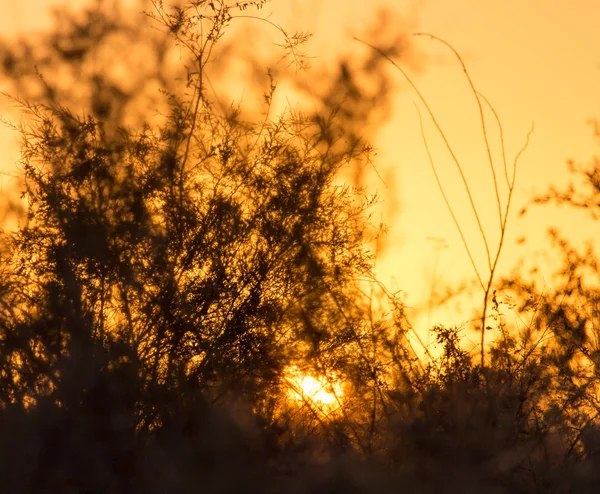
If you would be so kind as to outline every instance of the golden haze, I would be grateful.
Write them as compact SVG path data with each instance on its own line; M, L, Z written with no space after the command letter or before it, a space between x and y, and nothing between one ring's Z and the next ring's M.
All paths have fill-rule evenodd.
M368 4L356 1L328 0L321 2L287 2L270 4L275 18L290 28L316 32L309 50L325 60L358 49L351 36L364 34L367 18L375 19L379 8L388 8L399 17L398 30L430 32L448 41L462 56L478 89L492 102L503 122L508 158L512 158L522 145L532 121L536 124L530 145L519 166L516 190L500 271L506 274L521 256L552 265L545 231L551 224L559 227L576 244L599 235L583 215L545 205L520 219L516 214L535 192L542 192L550 185L564 185L568 179L565 163L568 157L585 163L597 150L588 120L600 116L599 80L600 76L600 33L597 28L597 2L590 0L573 3L562 0L547 2L541 0L492 2L431 0L427 2L377 0ZM461 325L474 315L468 302L457 310L443 311L429 305L433 288L474 277L459 237L437 188L426 155L414 105L416 98L400 74L394 73L397 89L390 119L377 135L378 168L389 183L387 189L374 175L368 185L379 189L390 207L382 209L382 220L391 227L385 247L377 263L381 277L392 289L403 290L415 326L422 330L438 322ZM476 107L458 62L444 46L424 38L412 38L408 59L400 59L426 96L461 161L492 245L498 240L496 208ZM444 183L474 252L475 259L485 275L484 248L457 174L434 129L428 124L425 130ZM0 29L4 36L44 28L50 20L50 7L68 3L51 0L24 0L18 3L0 3ZM10 168L19 155L14 135L3 129L0 133L4 169ZM499 157L497 144L493 156ZM526 242L516 243L525 236Z

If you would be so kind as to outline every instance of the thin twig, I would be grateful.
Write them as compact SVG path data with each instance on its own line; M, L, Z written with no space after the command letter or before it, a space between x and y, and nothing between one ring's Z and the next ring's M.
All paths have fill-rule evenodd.
M487 129L482 105L479 98L479 94L474 85L462 58L458 52L446 41L432 34L426 33L414 33L415 36L426 36L443 44L451 50L459 61L462 67L476 101L479 113L486 151L490 167L492 174L498 210L500 224L502 224L502 219L501 204L497 180L487 133Z
M421 113L418 111L421 134L423 138L427 154L439 189L456 226L480 285L484 293L481 320L481 368L485 363L485 322L487 317L488 303L489 296L493 285L497 267L504 243L507 221L515 185L517 163L522 154L528 146L533 129L533 124L527 135L526 142L517 154L513 162L513 177L509 180L504 141L503 129L497 113L488 100L480 93L476 89L461 57L455 49L446 41L434 35L426 33L414 33L420 36L427 36L442 43L450 49L458 59L477 102L486 150L493 180L498 210L500 230L500 237L495 254L492 259L486 235L484 230L467 181L460 163L452 149L447 138L425 98L405 71L388 55L378 48L357 38L354 39L373 49L398 69L413 89L425 107L453 160L460 174L486 250L488 265L490 272L485 285L480 274L459 222L446 195L431 154L424 130ZM506 206L503 214L497 179L492 157L481 99L488 105L496 120L499 130L504 173L508 188L508 194Z
M424 143L427 155L439 189L445 202L447 208L451 216L458 231L472 266L482 289L485 290L484 284L472 254L465 236L458 220L450 203L440 179L432 156L430 150L424 131L422 116L418 108L416 106L419 119L420 128Z
M461 165L440 124L434 114L426 99L407 73L387 54L379 48L364 41L358 38L354 37L355 40L374 50L391 63L404 77L415 92L427 111L451 156L459 173L466 192L481 235L483 240L489 265L491 266L491 257L487 238L483 229L482 223L476 208L471 191Z

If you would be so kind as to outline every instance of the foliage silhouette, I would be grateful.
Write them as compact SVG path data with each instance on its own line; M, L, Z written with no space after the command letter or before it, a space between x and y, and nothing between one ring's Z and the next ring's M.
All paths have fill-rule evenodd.
M207 481L191 469L203 447L219 447L220 439L210 442L201 431L215 426L213 407L247 406L240 416L253 415L265 423L263 433L286 426L280 403L285 387L285 369L292 365L324 373L352 373L354 386L367 394L377 381L371 368L380 356L364 350L373 335L360 308L360 279L371 279L370 253L363 246L369 232L368 211L374 199L335 181L340 169L359 159L367 159L368 147L355 135L334 124L341 107L329 102L321 113L305 115L291 110L255 123L244 120L236 107L222 114L207 97L207 69L214 47L232 21L262 7L264 1L235 4L195 2L169 9L156 1L150 15L179 46L188 50L191 66L181 88L168 85L162 89L169 108L159 122L124 127L134 93L143 93L144 79L129 94L96 73L89 74L89 113L80 116L71 109L81 102L44 73L65 63L73 72L86 74L89 59L109 33L132 33L99 8L62 27L63 31L49 38L47 64L34 70L43 93L28 85L28 70L7 50L4 66L26 98L12 98L29 120L15 128L22 134L21 175L26 214L19 229L3 235L2 331L0 372L3 382L1 401L6 431L31 427L40 433L23 446L25 456L36 457L22 490L176 491ZM321 428L328 441L362 443L361 432L342 420ZM283 49L301 64L298 46L307 36L292 36L276 26L283 38ZM155 454L171 456L153 477ZM166 42L154 42L159 62L166 57ZM264 100L270 106L276 86L273 80ZM22 439L17 432L5 447L9 451ZM164 80L160 65L154 78ZM214 489L230 491L218 482ZM239 466L248 471L247 458Z
M494 256L485 302L497 323L498 337L488 345L487 366L475 361L463 347L461 328L434 327L443 355L422 362L410 346L411 329L397 296L372 277L372 255L364 245L377 231L368 214L377 199L340 182L340 171L369 158L370 146L359 137L380 99L364 97L352 64L344 63L314 113L287 110L273 117L276 82L271 77L262 118L252 121L239 106L224 109L209 98L211 62L232 23L249 18L280 34L284 54L302 67L301 43L307 35L292 35L259 15L264 2L226 3L196 0L172 8L154 3L145 19L159 29L142 32L123 15L114 15L100 2L77 17L64 15L61 30L50 35L40 54L25 44L4 45L4 67L21 98L11 98L23 112L20 179L23 186L24 214L18 229L2 233L0 264L0 476L4 492L380 492L596 492L600 483L596 314L598 293L588 281L599 272L592 251L580 253L555 234L565 258L555 278L563 284L552 293L518 274L492 287ZM132 45L148 45L154 65L128 83L93 69L93 59L114 56L124 38ZM309 397L291 401L289 368L323 379L336 404L327 410ZM363 63L387 91L380 55ZM506 308L529 320L515 328L507 322ZM170 62L173 48L189 55L177 70ZM60 72L77 75L80 92L56 75ZM162 88L162 103L151 94L154 81ZM497 195L502 232L507 223ZM154 104L161 112L147 115Z

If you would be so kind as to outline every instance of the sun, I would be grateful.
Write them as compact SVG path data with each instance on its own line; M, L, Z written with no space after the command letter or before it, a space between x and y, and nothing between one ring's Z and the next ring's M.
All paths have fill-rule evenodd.
M328 379L324 376L316 376L301 372L297 367L290 367L286 373L286 381L289 387L288 396L293 401L305 403L313 405L325 412L330 412L340 407L343 394L342 383L336 379Z

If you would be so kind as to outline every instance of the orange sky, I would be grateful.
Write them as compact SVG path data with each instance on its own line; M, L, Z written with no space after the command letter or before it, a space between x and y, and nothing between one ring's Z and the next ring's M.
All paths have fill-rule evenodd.
M379 7L387 8L400 17L387 16L398 30L430 32L450 42L463 58L478 89L491 101L503 121L508 158L512 158L523 142L532 121L536 123L531 145L521 160L502 268L505 273L522 257L546 250L545 230L550 223L561 228L577 243L598 234L598 228L580 215L549 207L539 208L523 219L515 214L535 192L542 192L550 184L564 184L568 178L565 164L567 157L586 162L597 150L587 119L600 117L600 32L597 25L600 3L596 0L505 0L501 2L474 0L432 0L421 2L402 0L378 0L371 2L345 0L299 1L274 0L269 7L283 25L316 33L310 52L325 58L358 49L351 35L364 36L365 28ZM377 136L378 164L383 176L394 175L393 202L399 205L395 215L382 218L391 226L387 248L379 264L382 281L405 292L407 304L413 308L413 323L421 329L431 323L460 324L473 315L468 305L459 313L426 310L431 292L435 265L437 282L455 283L473 275L461 242L437 188L420 135L414 95L397 72L398 91L391 119ZM497 236L497 210L478 121L477 110L460 67L447 48L431 40L415 37L406 67L429 102L461 161L493 245ZM430 124L426 130L443 180L483 271L483 248L453 165ZM0 28L5 35L46 25L49 10L56 0L22 0L18 3L0 2ZM437 257L430 237L443 238L448 247ZM12 137L0 133L0 145L6 146ZM529 241L518 247L514 241L525 234ZM376 185L386 195L382 183ZM12 153L6 163L15 160Z

